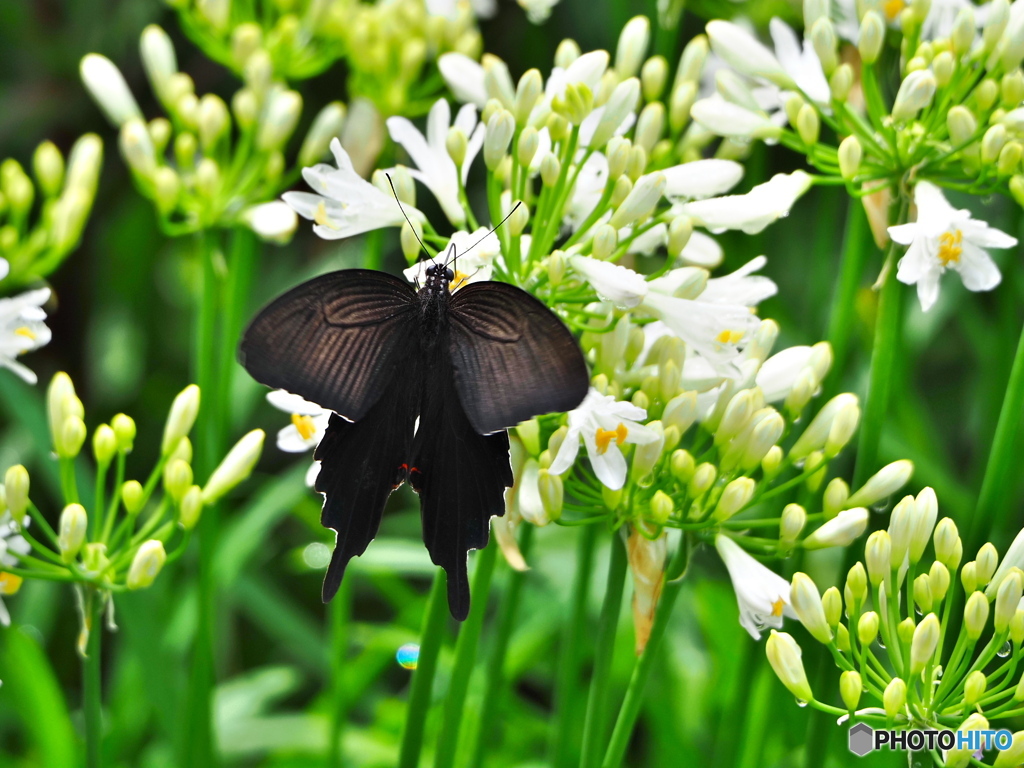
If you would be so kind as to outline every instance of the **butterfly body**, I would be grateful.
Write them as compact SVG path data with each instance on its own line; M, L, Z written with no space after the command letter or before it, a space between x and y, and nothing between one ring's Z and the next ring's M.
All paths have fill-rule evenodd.
M387 498L402 482L409 482L420 497L424 541L433 562L446 570L450 611L461 620L469 611L467 551L487 546L490 517L504 514L504 489L512 485L507 428L538 414L572 409L584 398L590 381L582 355L568 330L545 306L521 289L499 282L477 282L451 293L452 271L441 265L432 265L419 292L388 274L366 270L347 270L318 277L288 292L264 309L246 331L240 349L240 361L258 381L299 395L335 412L315 455L321 467L314 487L325 495L321 524L337 531L337 541L322 592L325 602L335 595L349 559L362 553L376 534Z

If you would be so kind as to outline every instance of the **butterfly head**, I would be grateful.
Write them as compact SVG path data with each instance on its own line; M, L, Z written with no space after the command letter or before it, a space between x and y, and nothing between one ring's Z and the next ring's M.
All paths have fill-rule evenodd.
M446 288L455 279L455 274L452 269L442 264L433 264L426 269L427 287L439 286Z

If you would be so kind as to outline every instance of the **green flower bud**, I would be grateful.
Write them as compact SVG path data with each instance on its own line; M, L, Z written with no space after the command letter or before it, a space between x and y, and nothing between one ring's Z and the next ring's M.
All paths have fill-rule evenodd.
M562 97L555 97L552 101L552 109L554 113L572 125L580 125L592 111L594 106L594 95L590 88L584 83L568 83Z
M43 192L46 197L55 197L60 193L64 175L64 160L60 152L52 142L45 141L38 145L33 158L33 167L36 178Z
M933 73L926 69L909 73L900 86L891 113L894 121L901 122L915 118L920 111L930 105L937 89L937 82Z
M901 713L905 706L906 702L906 683L900 678L896 677L887 685L883 693L883 704L887 717L891 720Z
M621 32L616 50L614 69L620 80L632 77L638 72L649 44L650 36L650 23L646 16L635 16L626 23Z
M826 590L821 599L826 620L830 628L835 631L842 617L842 598L838 589L833 586Z
M674 217L669 225L668 232L668 253L673 258L678 258L681 254L683 250L689 242L693 232L693 222L691 218L684 215Z
M513 110L516 121L519 125L526 125L532 111L543 93L543 82L541 74L538 69L529 69L520 79L516 91Z
M1012 642L1019 646L1024 642L1024 610L1018 609L1011 620L1009 627L1009 632Z
M418 220L412 220L412 225L408 222L403 222L400 231L400 243L403 254L409 263L415 263L421 251L422 225Z
M164 487L169 496L177 503L181 501L184 495L191 486L193 481L193 474L191 466L181 459L173 459L167 463L163 474Z
M112 428L106 424L102 424L96 430L93 437L93 451L97 464L104 466L110 462L116 453L118 448L117 436Z
M781 469L784 457L784 453L781 447L777 446L773 446L765 455L761 463L762 471L767 479L774 478Z
M955 570L955 566L950 563L951 558L955 551L959 539L957 527L954 521L947 517L939 521L933 533L933 540L936 559L944 564L951 570Z
M644 101L651 102L659 100L664 92L668 74L668 64L665 58L659 54L651 57L646 61L641 69L641 82Z
M788 690L801 701L811 701L813 697L802 662L802 651L791 635L772 630L766 644L766 653L770 664L773 670Z
M936 56L933 62L932 67L937 83L940 88L945 87L952 79L956 65L955 60L952 53L948 51L943 51Z
M987 683L986 676L980 670L976 670L967 676L964 686L965 702L968 707L972 707L976 705L984 695Z
M609 258L616 248L618 243L617 238L618 236L616 228L607 224L603 224L598 226L595 230L592 247L592 254L595 258L604 260Z
M983 545L979 550L976 559L976 572L979 588L983 587L988 584L995 572L999 561L999 557L998 552L993 544L989 542Z
M77 416L70 416L65 419L62 429L60 441L55 446L57 455L62 458L74 458L78 456L86 440L87 430L83 420Z
M944 599L947 593L951 581L950 572L942 562L934 561L929 571L929 589L934 601L940 601Z
M861 615L858 621L858 638L861 644L866 647L872 644L877 637L880 624L879 615L873 611L868 611Z
M538 472L538 488L545 513L550 520L554 521L559 519L562 512L564 492L563 481L561 475L553 474L542 468Z
M487 124L484 143L484 158L488 169L494 171L506 154L515 129L515 119L511 113L506 110L501 110L492 115Z
M1000 583L997 591L993 616L995 632L1002 633L1008 630L1009 624L1016 612L1019 603L1024 592L1022 581L1021 572L1015 568Z
M969 639L975 641L981 636L989 615L989 603L982 592L974 591L968 597L964 613L964 625Z
M711 515L712 519L720 522L728 519L742 510L752 497L757 483L749 477L741 477L733 480L726 485L715 509Z
M643 148L649 156L656 144L662 137L665 125L665 107L659 102L653 102L646 105L639 115L635 132L636 145Z
M228 132L230 125L230 117L227 106L220 97L213 94L208 94L203 96L199 103L198 130L201 145L207 153L211 152L216 146L220 139Z
M557 455L568 431L567 426L561 426L553 432L548 442L547 450L553 455Z
M650 512L651 520L660 525L664 525L671 517L674 512L674 504L671 497L659 489L655 493L650 502Z
M543 184L547 187L553 187L557 182L560 175L561 168L561 164L558 158L552 153L548 152L541 161L540 168L540 172Z
M842 510L849 507L846 503L849 496L849 487L845 481L841 478L833 478L826 487L823 498L823 511L826 520L832 519Z
M325 156L328 152L331 141L341 135L347 111L345 105L337 100L329 103L318 113L305 137L299 153L299 165L303 167L313 165Z
M198 386L191 384L178 394L173 402L165 425L161 447L162 453L166 454L173 451L180 439L187 436L195 422L200 405L200 391Z
M870 10L862 16L858 46L861 59L864 64L871 65L875 63L880 55L885 38L886 30L886 23L882 16L876 11Z
M131 119L122 126L119 136L119 144L123 157L133 172L142 177L147 179L151 177L156 168L156 162L155 149L145 123L138 119Z
M974 90L974 97L980 109L984 111L991 109L994 106L999 95L999 87L995 80L986 77Z
M1017 172L1020 168L1021 160L1024 149L1019 141L1010 141L1001 149L997 162L997 170L1000 176L1009 176Z
M539 146L539 135L536 129L531 126L528 126L522 130L517 146L517 158L520 165L525 168L529 168L536 153Z
M690 111L698 96L698 85L694 82L683 82L672 91L669 102L669 123L673 132L680 132L690 120Z
M913 462L906 460L900 460L888 464L866 481L864 485L849 497L847 503L848 507L859 506L870 506L893 494L905 485L909 480L913 472L914 467Z
M229 491L249 477L262 451L265 434L262 430L256 429L243 436L229 452L214 471L203 489L203 500L206 505L213 504Z
M854 136L848 136L839 144L838 155L841 176L848 181L854 179L859 171L863 153L861 145L858 139Z
M218 195L221 185L221 178L220 169L216 161L210 158L203 158L199 163L196 169L195 182L196 191L207 200L212 200Z
M121 499L126 511L130 515L134 515L140 512L145 502L145 494L143 486L137 480L129 480L124 483L121 488Z
M257 23L247 22L238 25L232 32L231 45L232 58L236 66L244 66L250 55L263 46L262 29Z
M829 79L830 92L832 99L841 102L845 102L848 98L854 82L854 74L853 69L848 63L842 63L833 71Z
M867 596L867 576L866 571L862 563L857 562L851 568L848 573L846 585L846 596L847 602L858 608L863 604Z
M153 198L159 212L164 216L169 215L177 206L181 190L181 180L172 167L162 166L156 169L153 174Z
M688 490L690 495L695 499L701 496L714 485L717 475L716 467L712 463L705 462L696 467L693 475L688 484Z
M995 162L998 158L999 154L1006 143L1008 138L1006 128L1000 124L996 124L989 127L983 137L981 145L981 157L984 164L989 165Z
M515 90L507 64L500 58L491 54L485 54L482 58L482 64L484 71L484 85L489 98L498 100L506 110L513 110L515 103Z
M634 143L630 150L629 158L627 163L626 174L635 185L640 179L647 167L647 154L645 148Z
M928 574L919 574L914 581L913 589L914 601L922 613L926 613L932 610L934 601L930 586L930 578Z
M842 699L848 711L852 713L857 709L862 694L863 688L862 680L860 675L857 671L849 670L842 673L840 677L840 691Z
M142 544L137 551L130 566L125 585L131 590L135 590L149 587L158 575L166 560L166 553L162 542L155 540L149 540Z
M913 676L921 674L930 663L935 652L940 636L940 622L934 613L928 613L919 625L915 629L911 642L910 661L910 671Z
M521 236L529 222L530 216L530 208L525 204L518 204L508 216L506 223L509 234L513 237L517 237ZM515 205L522 201L516 201Z
M869 579L873 587L878 587L889 573L892 547L890 536L886 531L876 531L869 535L865 548L865 561Z
M670 463L670 470L673 476L681 483L686 484L694 477L696 466L694 458L689 452L684 449L678 449L672 452Z
M976 563L972 561L964 565L961 571L961 582L966 593L970 593L976 591L978 587L976 571Z
M833 638L833 634L826 616L821 597L814 582L805 574L797 572L793 577L791 592L791 604L800 621L815 639L825 644L829 644Z
M993 768L1014 768L1024 762L1024 731L1018 731L1013 734L1010 746L1006 749L998 752L993 763Z
M63 562L68 563L73 561L85 542L88 526L87 512L81 504L74 503L66 506L60 515L59 526L58 546Z
M808 104L804 104L797 113L796 126L798 133L805 145L810 147L818 143L820 131L820 119L816 109Z

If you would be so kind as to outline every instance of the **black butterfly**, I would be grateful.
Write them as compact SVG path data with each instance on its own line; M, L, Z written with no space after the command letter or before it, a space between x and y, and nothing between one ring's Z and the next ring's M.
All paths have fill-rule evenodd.
M504 514L504 489L512 485L507 428L538 414L575 409L587 393L589 380L584 358L568 328L541 302L523 290L502 282L477 281L450 293L453 271L436 262L426 270L425 286L418 291L387 273L357 269L333 272L301 284L264 308L246 330L240 348L240 362L257 381L301 396L335 412L314 457L322 463L314 488L325 494L321 523L337 532L337 541L322 590L325 603L335 595L350 558L362 554L377 532L387 497L406 480L420 495L424 542L433 562L446 570L449 608L455 619L466 619L470 604L467 564L468 551L487 545L490 517Z

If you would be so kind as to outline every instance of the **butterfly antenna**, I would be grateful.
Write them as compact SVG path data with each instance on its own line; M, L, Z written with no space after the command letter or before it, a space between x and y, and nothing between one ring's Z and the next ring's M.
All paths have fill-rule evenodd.
M505 216L503 220L475 243L464 250L464 255L479 245L488 237L496 232L511 216L522 204L522 201L518 201L509 213Z
M434 259L426 248L423 242L416 231L416 229L406 212L400 200L393 182L389 173L385 172L386 177L392 190L395 199L406 221L408 222L413 233L425 254L433 261Z

